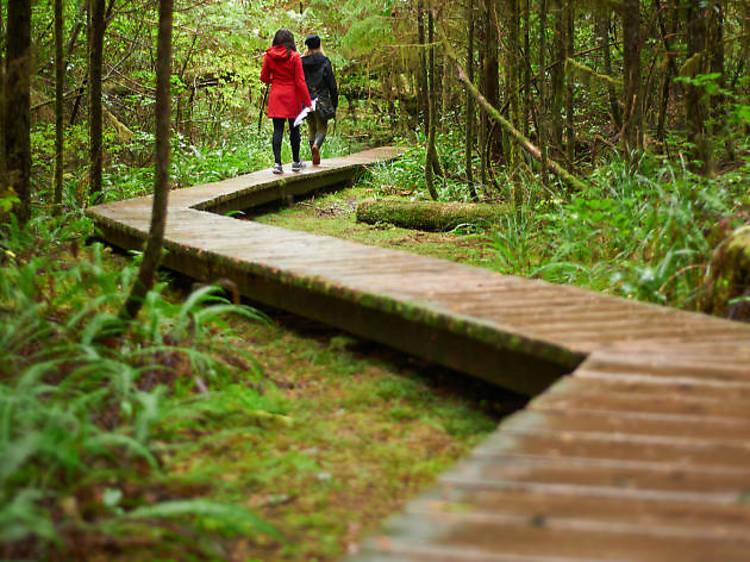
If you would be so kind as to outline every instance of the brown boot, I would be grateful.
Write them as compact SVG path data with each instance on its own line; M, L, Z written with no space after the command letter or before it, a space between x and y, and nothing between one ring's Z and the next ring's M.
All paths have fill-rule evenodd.
M312 164L316 166L320 164L320 156L319 149L317 145L313 144L311 148L312 156Z

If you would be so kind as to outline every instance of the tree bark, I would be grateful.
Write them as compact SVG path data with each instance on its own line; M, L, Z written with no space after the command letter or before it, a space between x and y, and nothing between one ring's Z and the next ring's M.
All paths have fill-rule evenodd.
M30 173L31 169L30 122L31 27L31 0L9 0L7 10L7 73L5 87L5 136L8 185L14 189L20 201L13 210L21 223L25 224L31 215Z
M120 313L120 319L131 320L137 317L146 295L153 286L154 277L161 259L166 222L169 185L170 155L170 105L171 45L173 9L173 0L159 0L159 27L157 43L156 90L155 119L156 123L155 132L156 156L154 190L150 230L147 244L135 283Z
M89 71L88 76L89 98L89 109L88 113L89 123L89 192L92 197L96 197L102 190L102 164L103 160L102 145L102 75L103 53L103 40L105 20L105 0L90 0L89 13Z
M720 88L724 89L726 84L725 69L724 28L724 12L721 0L713 0L708 5L707 32L707 47L710 71L719 75L717 82ZM712 98L710 105L711 109L712 133L715 138L724 138L727 151L727 157L730 161L736 159L735 141L727 129L726 116L726 96L719 94Z
M5 190L7 182L7 158L5 137L6 125L6 105L5 101L6 97L5 55L6 44L2 35L0 35L0 192ZM3 10L0 6L0 30L4 29L3 20Z
M552 9L554 16L554 40L553 47L554 53L553 58L558 63L551 67L550 84L550 144L557 150L561 150L563 145L563 125L562 112L564 97L564 86L565 36L566 23L562 4L562 0L553 0Z
M485 62L483 71L483 93L493 107L499 107L499 73L498 30L496 25L495 0L485 0ZM489 159L494 162L500 162L502 158L502 142L498 135L493 135L493 127L487 122L487 135L489 154Z
M518 83L520 72L520 60L519 55L520 51L519 38L520 33L519 0L507 0L506 22L508 42L508 46L505 51L506 55L505 67L506 85L505 105L509 107L509 120L515 127L520 128L520 112L518 90ZM516 169L520 164L520 152L515 143L510 143L508 153L508 163L511 169Z
M626 151L634 150L638 152L643 148L643 131L640 53L641 48L640 25L640 0L624 0L622 17L623 23L623 33L624 55L623 60L624 82L624 106L625 110L623 139Z
M472 200L476 201L478 197L474 183L472 160L474 141L474 124L475 118L474 99L467 88L466 93L465 166L467 179ZM468 78L473 84L474 78L474 0L467 0L467 10L466 14L467 26L467 66Z
M609 31L611 18L608 9L604 7L597 20L599 42L603 52L604 74L608 76L612 76L612 68ZM610 109L613 122L618 132L622 129L622 113L619 99L618 99L614 85L608 84L607 89L610 105Z
M658 141L664 142L665 138L665 133L666 117L671 91L671 85L674 78L677 74L676 64L673 57L669 35L675 33L676 27L676 21L675 8L672 7L670 33L667 32L666 26L663 15L660 0L655 0L655 8L658 12L657 16L662 43L664 51L664 66L661 84L661 95L657 122L656 137Z
M527 137L529 134L529 122L531 111L531 68L530 33L530 0L524 0L524 11L523 15L524 25L524 91L523 118L523 132Z
M64 144L64 135L63 108L65 61L63 55L63 13L62 0L54 0L55 20L55 69L56 73L55 86L56 91L55 98L55 159L54 182L54 197L53 201L56 213L60 211L62 203L63 179L63 172L64 160L63 156Z
M703 88L688 83L685 99L685 108L688 126L688 141L694 144L693 159L700 161L699 168L703 174L708 174L712 167L712 154L706 124L709 112L707 97ZM707 22L706 13L699 0L691 0L687 6L687 53L688 59L684 66L684 73L693 78L698 75L707 73L709 68L706 50Z
M429 113L430 118L429 121L425 168L425 179L427 188L433 200L438 200L438 193L434 185L435 162L437 158L435 146L436 110L435 76L434 49L433 43L434 37L434 30L433 11L429 8L428 15L429 64L428 88L427 90Z
M572 73L568 72L566 78L567 82L566 101L566 118L567 132L566 136L567 148L567 165L569 169L573 169L576 157L574 111L575 81ZM566 0L566 14L567 32L566 59L572 57L575 51L574 18L575 20L575 0Z
M545 69L546 65L545 61L547 8L546 0L540 0L540 28L539 51L539 98L540 102L539 107L539 116L537 128L540 156L542 179L545 187L549 186L548 167L547 140L547 103L545 98L546 82Z
M417 20L418 34L419 52L420 70L418 79L419 87L418 98L423 117L425 138L429 135L430 112L428 88L427 67L427 58L425 50L426 39L424 21L424 10L422 0L417 1Z

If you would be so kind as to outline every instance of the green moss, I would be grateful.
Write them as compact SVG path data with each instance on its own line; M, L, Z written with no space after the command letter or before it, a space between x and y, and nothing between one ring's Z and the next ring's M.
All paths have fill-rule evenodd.
M507 212L505 207L498 205L463 203L450 202L387 200L379 199L371 199L362 202L357 206L356 217L357 221L372 224L377 224L383 222L406 228L434 232L442 232L451 230L461 226L484 227L493 227Z
M718 247L711 264L706 308L713 313L727 314L736 319L750 319L750 304L743 298L750 294L750 226L745 226L737 229Z
M367 348L369 353L360 355L361 342L355 338L314 328L308 332L275 324L249 324L236 320L233 327L244 336L236 343L256 355L265 377L251 383L260 389L234 383L212 387L210 395L191 397L191 408L182 409L176 404L155 436L167 442L179 439L184 444L169 455L165 477L186 487L201 487L204 494L220 501L250 506L256 513L279 530L287 542L282 544L259 537L236 538L234 548L244 548L248 558L255 556L268 562L279 560L333 560L345 553L347 546L373 530L383 517L401 508L405 500L431 485L436 475L477 444L498 423L476 399L457 394L410 366L404 357L384 349ZM295 420L293 425L259 424L251 410L261 406ZM201 418L180 419L204 401Z

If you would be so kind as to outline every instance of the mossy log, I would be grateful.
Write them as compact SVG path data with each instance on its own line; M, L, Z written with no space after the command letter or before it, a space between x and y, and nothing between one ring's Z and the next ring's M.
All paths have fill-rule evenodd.
M447 231L455 228L460 225L468 224L485 227L493 225L507 212L503 206L475 203L446 203L430 201L416 201L382 200L371 199L358 204L356 215L357 221L372 224L383 222L406 228L427 231Z
M750 321L750 226L745 226L735 230L717 249L712 260L708 278L708 312L723 314L732 319Z

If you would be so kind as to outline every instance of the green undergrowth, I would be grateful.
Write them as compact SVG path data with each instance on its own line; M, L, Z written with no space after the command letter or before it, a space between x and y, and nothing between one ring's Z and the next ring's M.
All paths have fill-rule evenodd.
M484 187L482 199L507 209L497 224L467 224L447 233L427 233L382 224L370 225L355 222L356 204L371 197L418 201L429 199L423 182L423 147L412 145L397 162L374 166L355 186L336 193L319 195L274 213L254 218L260 222L339 237L355 241L468 263L505 273L573 285L655 303L696 310L723 309L707 302L707 280L716 248L736 229L750 222L750 202L746 185L750 184L750 164L741 165L716 178L703 178L678 165L646 155L632 167L617 157L589 173L587 190L571 193L558 183L549 190L540 185L539 178L526 174L499 178L497 188ZM460 159L454 157L441 160L447 176L460 176ZM464 182L462 195L442 190L441 196L465 201L469 191ZM456 181L444 184L455 191Z
M225 135L208 145L197 146L183 135L174 135L171 140L172 152L171 183L175 189L226 179L272 166L273 160L271 145L272 126L264 119L260 133L255 126L237 127L227 131ZM153 188L153 169L152 158L153 136L148 133L137 133L121 144L110 137L105 138L106 152L115 157L103 167L103 191L92 203L120 200L150 194ZM51 175L54 145L54 131L48 126L37 125L32 137L35 160L44 170L39 174L46 178ZM69 208L79 208L84 205L88 186L85 166L75 172L64 175L63 204ZM343 132L330 135L321 150L322 158L337 157L361 150L366 138ZM40 202L51 203L52 191L45 184L37 187L36 197ZM282 162L291 162L292 158L287 129L282 147ZM311 156L307 147L306 125L302 125L302 159L308 161ZM68 132L80 136L80 130ZM76 143L72 137L69 142Z
M517 398L311 323L227 302L216 288L172 289L175 280L164 276L148 296L139 320L122 328L115 316L135 275L137 259L118 255L99 245L81 245L92 226L86 219L70 217L58 221L42 215L24 229L11 223L0 231L0 549L3 559L188 560L333 560L354 547L384 516L398 509L495 427L500 416L521 406Z

